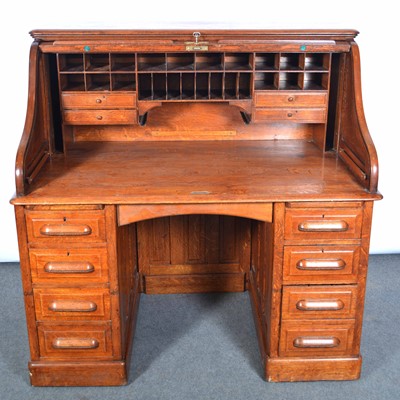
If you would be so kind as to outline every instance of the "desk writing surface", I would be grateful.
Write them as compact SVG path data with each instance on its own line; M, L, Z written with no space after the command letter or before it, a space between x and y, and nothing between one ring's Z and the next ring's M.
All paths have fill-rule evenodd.
M112 204L203 203L234 202L257 202L315 200L341 200L370 199L380 197L366 192L355 180L334 153L324 153L312 143L303 140L261 141L235 141L138 142L95 142L77 143L67 152L67 156L54 156L42 170L28 195L14 200L15 204L55 203L78 204L100 203Z

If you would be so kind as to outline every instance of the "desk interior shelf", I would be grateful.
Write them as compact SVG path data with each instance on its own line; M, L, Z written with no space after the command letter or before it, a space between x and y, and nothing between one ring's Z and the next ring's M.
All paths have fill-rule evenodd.
M330 54L320 53L255 53L255 90L327 90L329 85L330 59Z
M160 53L158 54L138 54L138 88L139 100L171 100L175 101L180 100L246 100L251 99L252 87L252 65L253 55L249 53Z
M58 54L58 61L60 88L62 92L77 91L132 91L136 90L135 62L135 54L87 54Z
M138 91L139 101L216 100L251 100L254 90L328 90L330 66L330 54L326 53L203 53L191 52L193 53L132 53L128 54L108 53L58 54L59 79L61 91Z

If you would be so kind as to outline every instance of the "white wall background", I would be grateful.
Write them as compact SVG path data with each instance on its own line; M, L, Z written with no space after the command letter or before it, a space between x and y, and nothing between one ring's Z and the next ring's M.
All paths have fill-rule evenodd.
M395 1L391 0L372 2L341 0L330 1L314 0L259 1L253 0L239 1L197 0L127 1L74 0L62 1L37 0L28 2L4 2L0 9L1 56L0 61L0 80L1 84L0 111L0 261L17 261L19 257L13 209L9 202L14 192L14 160L24 124L27 100L28 56L32 40L28 33L33 29L92 28L114 28L129 29L152 28L186 28L197 30L208 28L309 28L322 29L335 28L356 29L360 31L357 41L361 50L362 81L364 105L368 125L377 149L380 162L380 179L379 188L385 199L375 204L371 248L372 253L400 252L399 218L400 182L400 132L398 99L400 95L400 52L398 48L398 11L394 10Z

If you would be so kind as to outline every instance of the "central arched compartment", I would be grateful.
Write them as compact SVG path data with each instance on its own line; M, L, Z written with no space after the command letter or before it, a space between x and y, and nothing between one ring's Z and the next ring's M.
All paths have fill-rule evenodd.
M116 214L118 225L116 232L119 288L119 301L122 338L121 344L125 351L128 366L138 314L139 302L143 295L149 302L147 295L184 294L205 293L210 295L211 303L217 298L210 293L248 292L259 345L263 360L266 358L266 345L267 335L265 317L266 308L273 295L273 288L271 276L273 271L274 243L278 231L282 228L280 224L276 227L274 214L283 214L283 204L261 203L226 203L222 209L216 203L194 204L154 204L146 205L134 204L118 205Z
M143 278L143 292L148 293L177 293L200 292L212 292L216 291L233 292L245 290L245 277L249 270L251 257L251 220L243 218L228 216L194 214L190 215L164 217L146 220L137 223L137 237L139 245L138 260L139 273Z
M260 233L266 230L272 220L272 203L262 203L253 205L228 203L223 210L219 204L215 209L214 204L172 206L166 205L119 205L118 220L120 228L135 232L133 236L137 246L137 271L140 278L141 292L149 294L174 293L237 292L248 290L251 271L257 276L261 248L266 246L260 246ZM253 281L258 281L255 275Z

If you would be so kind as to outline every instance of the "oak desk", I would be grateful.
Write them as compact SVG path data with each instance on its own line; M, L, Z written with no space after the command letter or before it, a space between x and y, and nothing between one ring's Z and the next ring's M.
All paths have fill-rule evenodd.
M31 32L34 39L30 52L29 92L26 122L16 161L16 194L11 201L15 207L31 357L29 365L32 385L120 385L126 383L140 294L227 291L249 291L266 380L277 381L357 379L361 370L360 343L373 202L382 198L377 190L378 162L362 109L359 54L353 30L299 31L103 31L45 30Z

